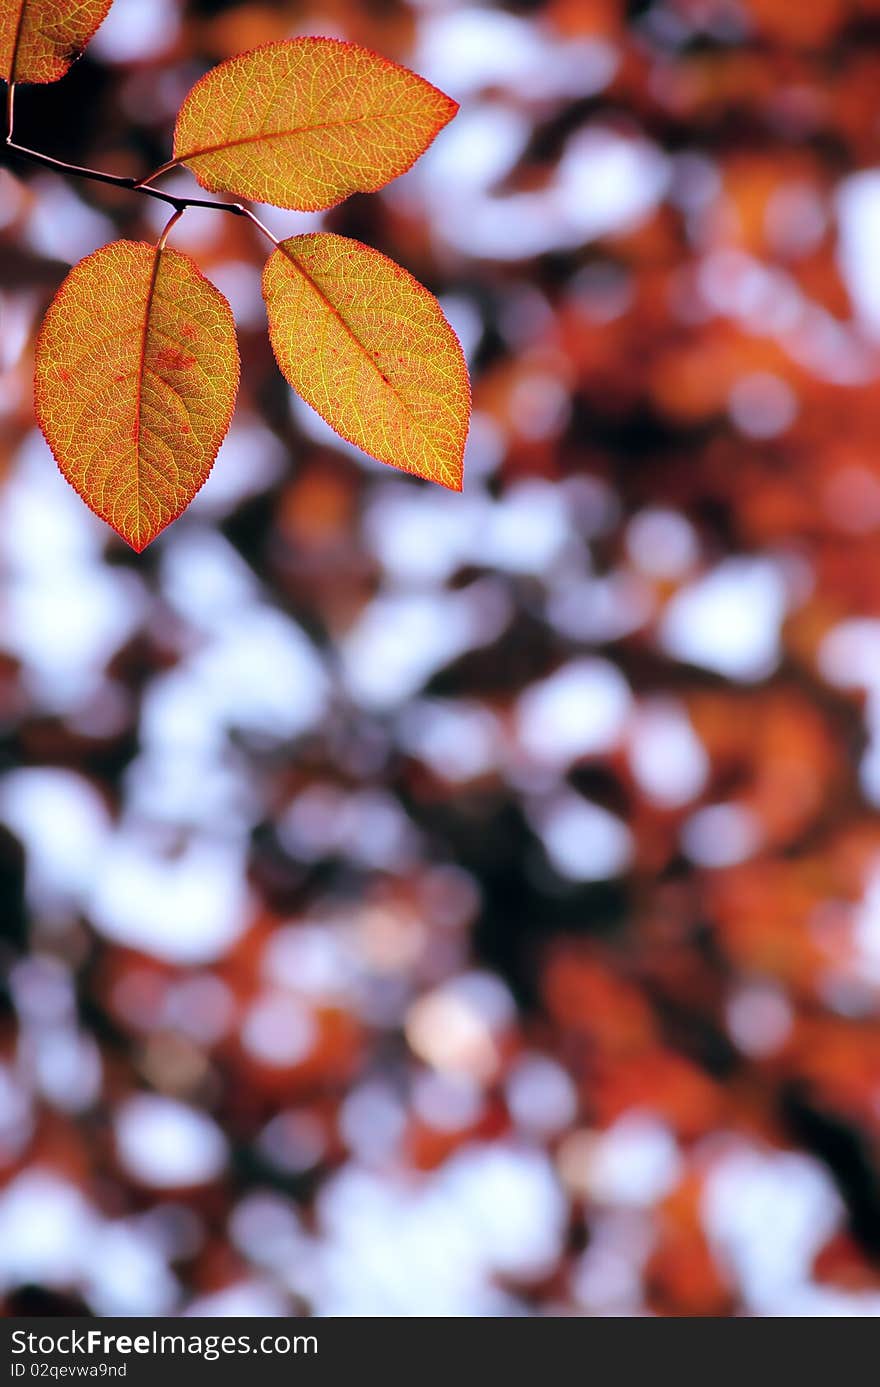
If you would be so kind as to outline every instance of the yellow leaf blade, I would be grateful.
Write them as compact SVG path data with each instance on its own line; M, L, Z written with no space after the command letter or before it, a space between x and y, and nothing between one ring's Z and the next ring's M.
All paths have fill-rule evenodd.
M382 254L356 241L335 234L321 233L290 238L273 253L263 271L263 288L273 349L280 368L289 383L340 435L380 461L460 491L470 406L469 378L460 345L434 297L406 271Z
M112 0L0 0L0 76L7 82L47 83L60 79L94 34L109 10Z
M171 249L119 240L88 256L71 270L50 306L36 343L35 402L38 421L62 473L91 509L139 552L182 512L205 481L231 418L238 383L239 360L232 315L224 296L203 277L191 258Z
M457 103L412 72L354 44L324 38L302 38L265 45L224 62L207 73L189 93L179 113L174 136L174 158L190 168L203 188L288 208L317 211L334 205L355 191L375 191L409 168L458 109Z

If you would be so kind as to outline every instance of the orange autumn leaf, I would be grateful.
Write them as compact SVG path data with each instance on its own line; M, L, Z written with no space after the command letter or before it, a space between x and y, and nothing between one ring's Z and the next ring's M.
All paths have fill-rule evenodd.
M331 39L303 38L269 44L232 58L209 71L189 93L179 113L174 134L174 159L190 168L203 187L288 208L315 210L331 207L355 191L375 191L409 168L458 110L457 103L411 71L354 44Z
M231 418L238 383L239 359L232 316L228 303L189 257L173 250L119 240L90 255L71 270L49 308L36 344L35 399L37 418L63 474L90 508L139 552L187 506L206 479Z
M94 34L108 13L112 0L0 0L0 78L8 82L48 83L61 78Z
M279 367L294 389L344 438L383 462L460 491L470 404L469 378L460 345L434 297L406 271L376 250L340 235L319 233L291 238L280 245L264 267L263 282L271 341Z

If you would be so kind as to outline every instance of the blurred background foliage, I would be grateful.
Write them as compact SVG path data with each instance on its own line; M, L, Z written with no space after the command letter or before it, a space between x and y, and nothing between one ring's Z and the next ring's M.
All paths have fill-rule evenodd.
M463 497L411 481L346 447L293 397L271 360L258 284L265 248L238 219L189 210L172 235L231 299L240 331L244 371L237 415L209 482L185 515L137 558L66 487L32 421L32 336L67 267L113 236L155 240L166 211L135 195L8 163L0 175L0 876L4 989L0 1006L0 1294L6 1314L880 1315L880 268L880 1L766 0L328 0L320 5L117 0L102 30L66 80L19 94L18 140L63 158L143 175L167 158L175 109L206 67L261 42L308 32L349 38L412 66L461 101L462 113L409 175L321 216L260 210L277 235L324 227L377 245L437 292L470 358L475 410Z

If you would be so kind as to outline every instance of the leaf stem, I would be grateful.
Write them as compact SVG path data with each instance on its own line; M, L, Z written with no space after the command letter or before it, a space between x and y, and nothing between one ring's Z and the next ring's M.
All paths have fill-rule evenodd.
M171 159L162 165L144 179L138 180L135 186L138 189L144 188L164 174L179 166L179 161L176 159Z
M148 186L152 179L178 165L176 160L162 166L144 181L72 164L16 143L13 137L14 127L14 103L15 83L9 83L7 87L5 148L15 157L69 176L134 191L166 203L178 214L191 207L206 208L246 218L277 247L278 241L256 215L240 203L224 202L195 197L180 197ZM163 240L176 218L176 214L163 232Z
M160 253L165 247L167 239L172 229L176 223L182 216L184 212L185 208L178 208L173 214L165 226L157 243L157 249Z
M238 212L252 222L263 235L270 240L277 249L281 244L268 228L260 221L252 211L240 204L234 204Z

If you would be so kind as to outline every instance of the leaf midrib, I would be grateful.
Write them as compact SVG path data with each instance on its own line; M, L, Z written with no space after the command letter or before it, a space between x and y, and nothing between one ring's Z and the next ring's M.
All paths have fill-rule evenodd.
M163 250L156 246L151 276L146 299L138 365L136 392L136 406L134 444L135 466L135 504L138 528L141 521L140 462L142 419L142 403L147 344L152 306Z
M393 117L380 113L370 113L344 120L317 123L273 131L261 131L255 134L225 140L220 143L179 154L175 152L175 158L181 162L239 147L274 139L284 138L316 131L348 127L372 120L389 120Z
M24 13L28 0L20 0L10 60L10 84L14 84L16 80L16 69L24 22Z
M313 277L309 273L293 253L286 249L283 243L277 247L303 278L342 326L374 370L398 401L404 411L417 426L418 420L404 399L387 376L377 364L374 356L357 334L347 320Z

